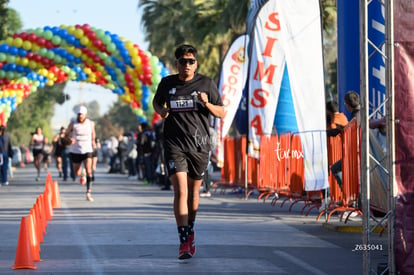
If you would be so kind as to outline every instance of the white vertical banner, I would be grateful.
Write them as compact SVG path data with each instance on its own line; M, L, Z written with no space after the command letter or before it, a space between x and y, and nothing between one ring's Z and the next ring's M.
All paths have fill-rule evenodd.
M247 79L248 69L248 58L246 48L249 42L248 35L242 35L234 40L228 51L222 64L220 79L218 89L221 95L225 112L225 117L221 119L216 119L215 124L215 130L217 137L217 145L213 153L212 158L216 160L217 166L222 167L224 160L224 147L223 140L230 128L238 108Z
M273 122L277 105L282 74L285 62L289 73L292 96L298 129L301 139L305 168L305 190L309 191L323 189L329 187L328 178L327 146L326 139L325 97L324 86L321 28L319 0L269 0L259 12L254 30L254 39L252 51L249 84L249 152L251 156L258 157L260 139L260 135L269 135L272 131Z
M260 136L265 135L270 135L272 131L283 73L285 58L283 46L283 35L280 22L278 8L280 1L269 1L261 7L256 18L251 43L250 70L248 82L249 91L248 100L248 120L249 142L249 154L255 158L259 158Z

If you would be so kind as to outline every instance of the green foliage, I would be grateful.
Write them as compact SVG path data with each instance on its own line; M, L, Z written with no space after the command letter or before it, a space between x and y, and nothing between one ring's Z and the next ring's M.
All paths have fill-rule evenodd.
M195 1L163 0L158 1L150 0L139 0L139 6L143 8L143 25L146 31L146 40L150 42L149 50L155 55L172 71L174 71L174 58L173 53L176 47L181 44L186 43L195 45L199 51L199 72L214 78L219 76L220 63L229 46L236 37L245 32L245 20L248 8L249 0L199 0Z
M50 122L54 112L54 106L57 100L62 95L65 84L56 84L53 86L40 89L35 93L32 94L21 103L11 115L8 121L7 130L12 138L13 144L28 144L31 138L30 133L34 131L36 127L40 126L43 130L44 135L51 139L54 134L51 128Z
M131 107L120 100L118 100L110 109L107 114L100 118L96 122L96 131L98 138L105 139L111 136L117 136L126 132L128 132L137 128L138 123L136 115L132 112Z
M22 23L19 14L13 9L6 7L10 0L0 0L0 40L3 40L9 36L21 30L22 26Z

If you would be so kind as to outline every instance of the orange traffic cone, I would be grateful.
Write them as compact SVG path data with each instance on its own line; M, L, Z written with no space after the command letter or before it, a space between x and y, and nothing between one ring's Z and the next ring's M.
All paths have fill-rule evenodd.
M38 241L36 229L35 225L35 221L33 215L33 211L30 211L29 215L28 216L28 222L29 236L30 244L32 251L33 260L36 261L41 261L40 258L40 245Z
M61 204L60 193L58 183L56 180L52 186L52 207L55 208L61 208Z
M32 250L30 246L29 233L27 229L27 222L25 217L22 217L21 222L18 242L17 247L15 260L15 264L13 265L12 269L36 269L36 266L34 264L32 253Z
M42 231L43 234L46 234L47 220L45 210L45 206L43 196L44 198L43 194L40 194L38 197L37 201L39 212L39 214L38 212L40 218Z
M51 201L50 190L46 190L44 194L43 195L44 208L45 216L47 220L51 220L53 215L53 210L51 205Z
M44 242L43 233L44 233L43 226L40 214L40 211L38 203L37 202L34 206L34 214L36 222L36 229L38 240L41 244L42 243Z
M51 187L52 183L52 177L50 172L48 172L46 179L45 186L45 190L51 190L52 186Z

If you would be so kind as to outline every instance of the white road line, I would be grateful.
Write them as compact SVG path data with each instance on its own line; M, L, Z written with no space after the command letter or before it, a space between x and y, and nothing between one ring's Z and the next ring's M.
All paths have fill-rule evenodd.
M294 256L279 250L274 250L273 253L294 264L301 267L302 268L310 273L317 275L328 275L328 274L316 268L301 260Z

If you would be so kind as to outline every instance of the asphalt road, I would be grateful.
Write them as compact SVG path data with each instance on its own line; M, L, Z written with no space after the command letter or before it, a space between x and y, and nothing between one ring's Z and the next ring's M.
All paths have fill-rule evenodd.
M58 182L62 207L54 209L52 219L48 222L40 252L41 262L35 262L37 269L11 270L15 260L21 218L28 215L38 196L45 191L46 171L39 182L35 182L35 170L32 164L24 168L17 168L9 186L0 186L0 274L179 274L319 274L362 274L362 252L354 249L363 242L361 233L343 232L336 230L341 224L338 217L332 217L328 227L324 220L316 221L317 210L312 211L308 217L300 213L304 203L297 203L289 213L289 203L280 208L281 200L274 207L267 201L258 201L255 194L246 200L230 192L216 193L210 198L200 198L200 207L195 227L197 250L196 255L190 260L178 260L178 236L172 209L173 191L163 191L155 184L146 185L142 182L128 180L126 175L106 173L106 165L99 165L93 189L94 203L85 200L85 187L76 182L61 180L55 168L50 169L53 180ZM372 235L371 243L381 245L380 249L371 252L371 267L374 275L379 262L387 262L387 236ZM347 226L360 226L361 220L348 221Z

